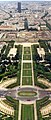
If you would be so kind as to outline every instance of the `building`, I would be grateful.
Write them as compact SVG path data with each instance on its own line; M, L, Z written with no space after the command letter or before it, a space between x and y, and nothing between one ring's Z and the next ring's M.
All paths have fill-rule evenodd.
M24 28L28 30L28 22L27 18L25 18L24 23Z
M43 107L42 107L40 111L41 111L42 116L45 116L51 113L51 103L49 103L49 104Z
M44 48L41 48L40 45L38 49L37 47L37 51L40 57L42 57L43 61L44 59L45 53Z
M9 52L8 57L13 58L11 57L15 57L17 49L18 48L11 48Z
M46 22L42 21L41 20L40 26L41 30L46 29Z
M1 26L0 24L0 31L14 31L15 30L16 32L16 25L3 25Z
M18 12L21 13L21 2L18 2Z

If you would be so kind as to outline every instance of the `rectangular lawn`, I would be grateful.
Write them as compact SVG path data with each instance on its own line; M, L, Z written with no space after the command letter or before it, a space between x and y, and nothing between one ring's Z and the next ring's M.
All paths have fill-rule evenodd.
M31 69L27 70L29 69L25 70L23 68L23 76L32 76L32 70Z
M21 112L21 120L34 120L34 105L22 105Z
M28 55L23 55L23 60L31 60L31 55L30 54Z
M31 67L31 63L23 63L23 69L30 69Z
M32 77L22 77L22 85L32 85Z
M24 54L30 54L30 47L24 47Z

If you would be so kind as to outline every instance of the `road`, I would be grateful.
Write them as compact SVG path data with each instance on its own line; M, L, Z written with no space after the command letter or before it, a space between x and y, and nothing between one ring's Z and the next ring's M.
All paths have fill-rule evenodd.
M4 98L3 97L5 98L5 96L10 96L18 100L25 101L32 101L39 100L46 96L50 96L48 97L51 98L51 91L44 89L44 90L40 88L35 87L35 88L27 86L28 87L23 86L25 87L18 87L14 89L10 89L4 90L5 89L1 90L0 91L0 98ZM35 96L30 96L32 97L28 96L20 96L19 97L18 92L24 92L22 91L28 92L26 91L30 92L36 92L38 94ZM32 94L33 94L34 93L32 93Z

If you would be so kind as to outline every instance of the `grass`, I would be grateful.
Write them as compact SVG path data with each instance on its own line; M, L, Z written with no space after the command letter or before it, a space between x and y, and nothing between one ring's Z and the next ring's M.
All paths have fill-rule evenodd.
M22 105L21 112L21 120L34 120L34 105Z
M31 55L30 54L28 55L23 55L23 60L31 60Z
M23 70L23 76L32 76L32 70L31 69L29 70Z
M5 88L12 88L17 86L17 82L12 84Z
M26 51L28 50L24 51L25 56L26 55L30 54L30 51Z
M23 63L23 69L30 69L31 67L31 63Z
M32 72L31 67L31 63L24 63L23 66L23 74L22 81L23 85L32 85Z
M22 80L22 84L25 85L32 85L32 72L31 63L23 63L23 69ZM23 60L31 60L31 52L30 54L31 50L30 52L30 47L24 47L24 51Z
M18 95L21 96L28 96L29 97L38 95L37 94L37 93L33 91L21 91L23 92L18 92Z
M32 85L32 77L23 77L22 80L22 85Z
M31 47L24 47L24 52L23 59L26 60L31 60L30 48Z
M3 100L3 102L9 106L14 107L14 104L12 103L6 99L7 100Z
M23 75L22 82L23 80L23 85L32 85L32 74L31 63L23 63L23 73L22 77ZM23 60L31 60L30 47L24 47L24 51Z
M14 99L10 96L6 96L7 102L9 102L9 104L12 104L15 110L16 104L18 105L19 102Z
M24 47L24 54L30 54L30 47Z

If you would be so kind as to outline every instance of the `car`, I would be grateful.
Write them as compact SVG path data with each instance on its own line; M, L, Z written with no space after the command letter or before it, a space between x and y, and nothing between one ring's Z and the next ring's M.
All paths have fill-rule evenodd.
M27 101L31 101L29 98Z

